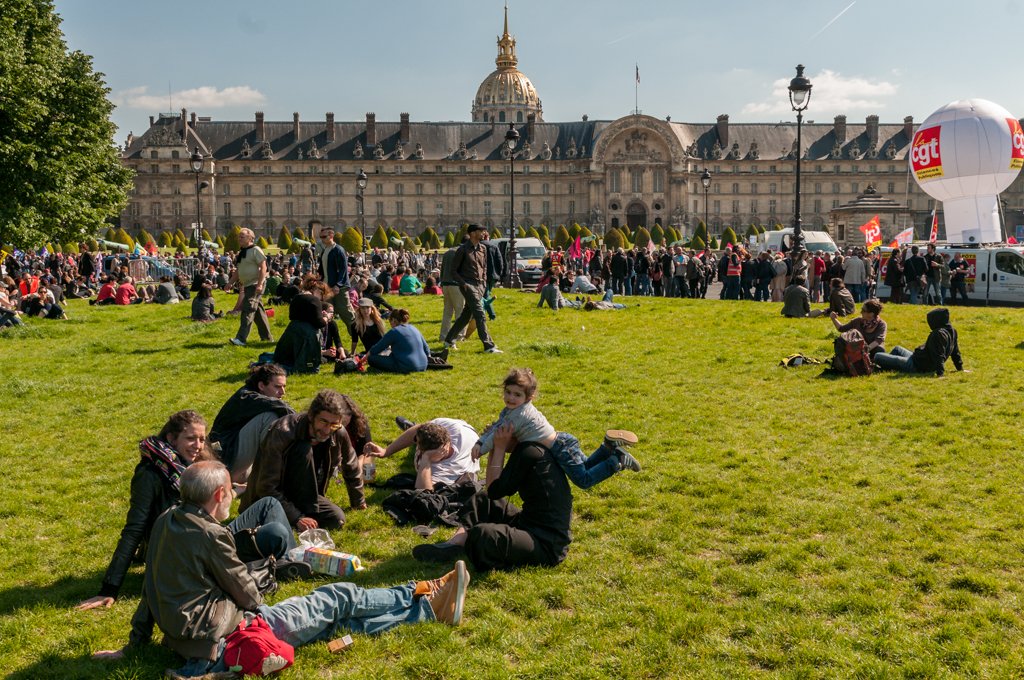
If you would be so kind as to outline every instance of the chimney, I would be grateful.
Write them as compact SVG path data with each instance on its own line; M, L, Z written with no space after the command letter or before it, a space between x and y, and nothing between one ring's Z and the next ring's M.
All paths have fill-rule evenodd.
M724 148L728 147L729 141L729 116L726 114L722 114L717 117L717 128L719 140L721 147Z
M376 146L377 142L375 124L375 113L366 113L366 142L367 146Z
M588 115L586 114L584 114L582 118L583 122L587 122L588 120Z
M535 128L536 116L533 112L527 115L527 132L526 136L528 141L533 141L536 139L535 132Z
M149 115L149 122L151 128L154 124L154 119L155 117L151 115L150 117Z
M293 112L293 131L294 141L298 142L300 138L300 117L298 112Z
M847 140L847 117L844 115L836 115L834 121L834 131L837 141L844 144Z
M866 128L869 144L878 144L878 133L879 117L876 115L871 115L866 117Z
M410 117L408 113L400 113L400 139L401 143L409 143L410 139L410 125L409 121Z
M266 141L264 114L261 110L255 113L255 137L257 141Z
M335 142L335 124L333 111L326 114L326 142Z
M912 115L904 118L904 133L908 140L912 140L914 135L914 130L913 119Z
M191 123L191 127L194 129L196 125L197 119L197 114L194 112L192 112L190 118Z

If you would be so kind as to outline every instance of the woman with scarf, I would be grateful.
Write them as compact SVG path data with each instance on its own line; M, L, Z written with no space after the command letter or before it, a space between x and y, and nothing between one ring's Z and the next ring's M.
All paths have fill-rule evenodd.
M131 483L130 502L126 523L104 578L98 595L79 603L76 608L82 610L104 607L109 608L118 595L128 569L133 561L144 561L147 541L156 519L173 504L179 500L179 479L181 474L206 448L206 422L195 410L185 410L173 414L158 434L142 440L139 445L141 460L136 467Z
M875 354L886 351L884 346L887 329L887 324L880 316L884 306L878 299L869 299L863 303L861 315L844 324L839 324L836 312L831 312L830 317L834 326L839 333L855 329L859 331L864 338L869 356L873 359Z

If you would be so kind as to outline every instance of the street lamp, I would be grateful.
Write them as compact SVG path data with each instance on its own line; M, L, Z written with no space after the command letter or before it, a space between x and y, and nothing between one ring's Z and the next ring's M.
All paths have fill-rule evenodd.
M367 250L367 241L365 235L365 208L363 194L367 184L367 176L360 167L357 179L357 195L356 199L360 205L361 224L362 250L364 254L364 263Z
M705 237L709 243L710 242L708 222L708 192L711 182L712 177L705 166L702 176L701 174L701 182L704 190L705 198L705 218L704 222L706 230Z
M205 164L205 157L201 154L198 145L190 157L190 167L195 174L196 184L196 196L197 218L196 228L194 230L194 236L198 246L198 251L199 257L205 267L206 259L206 251L201 214L201 205L200 194L202 189L210 186L208 182L199 180Z
M804 65L796 66L797 76L791 80L789 87L789 96L792 108L797 114L798 133L797 138L796 171L795 213L793 221L793 234L791 238L791 259L795 262L799 262L803 255L803 240L801 221L801 185L800 168L802 149L801 127L802 123L802 112L808 107L812 86L810 81L803 75Z
M505 135L505 143L509 151L510 167L510 213L509 232L510 238L506 254L506 258L509 264L505 283L507 288L514 289L521 288L522 284L518 274L518 259L516 247L516 231L514 201L514 161L515 151L520 135L514 128L514 124L510 123L509 128Z

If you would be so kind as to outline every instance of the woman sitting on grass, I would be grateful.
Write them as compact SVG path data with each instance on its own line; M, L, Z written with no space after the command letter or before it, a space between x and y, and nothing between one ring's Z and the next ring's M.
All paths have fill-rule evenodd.
M371 299L361 298L356 308L354 322L349 330L352 341L350 353L355 356L359 341L363 344L364 351L368 351L382 339L387 332L381 315Z
M5 286L0 286L0 329L8 327L23 325L20 319L18 318L20 313L17 308L17 304L11 299L11 291L17 291L17 286L9 277L5 280L11 283Z
M400 282L399 289L399 295L403 296L410 295L423 295L423 287L419 279L413 273L412 268L407 268L403 277Z
M125 524L97 596L80 602L75 609L85 610L101 607L109 608L117 597L131 563L145 561L146 543L156 519L173 504L179 500L179 476L206 448L206 422L195 410L185 410L173 414L158 434L144 439L139 445L141 459L135 469L131 482L130 503Z
M878 299L869 299L863 303L861 315L844 324L840 324L836 312L831 312L830 317L835 328L840 333L850 330L858 330L864 338L869 356L873 359L876 354L886 352L885 343L887 328L887 324L880 316L884 306Z
M223 312L215 312L215 304L212 295L212 286L208 283L201 286L192 302L192 321L199 322L212 322L223 317Z
M26 314L31 317L43 318L57 320L65 320L68 318L64 310L55 301L52 292L45 286L40 285L36 292L30 294L24 298L24 309Z
M369 350L368 363L373 367L383 371L405 374L425 371L431 351L419 330L408 324L410 317L408 310L399 308L394 310L388 319L392 329L384 337ZM390 350L390 354L384 354L385 350Z
M289 324L278 342L274 354L274 362L286 368L289 373L318 373L323 359L319 331L327 327L323 312L323 300L330 298L330 290L325 283L310 275L302 283L303 293L294 298L289 307Z
M435 277L431 276L426 278L426 284L423 293L426 295L442 295L441 289L437 286Z

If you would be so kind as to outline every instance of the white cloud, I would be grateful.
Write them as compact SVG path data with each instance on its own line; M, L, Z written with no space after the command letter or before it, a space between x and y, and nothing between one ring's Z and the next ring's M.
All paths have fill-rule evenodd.
M115 105L138 109L163 110L170 104L178 108L198 108L202 109L241 106L259 105L265 103L266 99L262 93L247 86L228 87L221 90L211 86L206 86L177 92L170 95L170 102L167 96L146 94L148 86L141 86L120 91L111 100Z
M896 94L899 85L886 81L876 81L857 77L847 78L836 72L828 70L824 70L817 75L810 78L813 86L810 104L810 108L816 111L826 113L842 113L859 110L878 110L886 107L885 99ZM776 80L772 85L772 94L763 101L749 103L742 110L742 114L762 114L791 112L788 89L790 78Z

